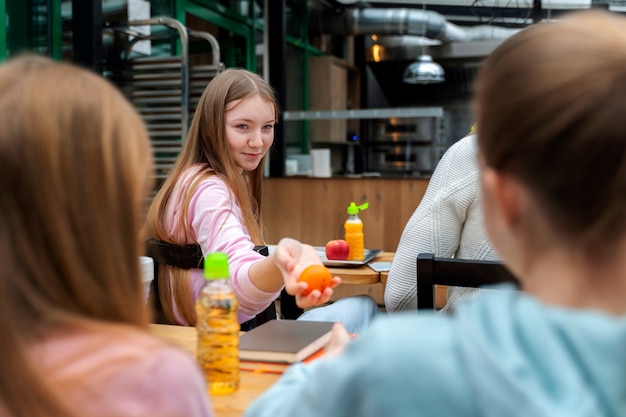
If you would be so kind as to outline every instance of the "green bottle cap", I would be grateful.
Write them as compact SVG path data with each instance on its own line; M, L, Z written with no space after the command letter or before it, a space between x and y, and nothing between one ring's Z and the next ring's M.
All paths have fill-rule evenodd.
M351 202L347 209L347 213L350 215L354 215L360 213L358 212L368 208L368 204L367 202L362 204L358 206L354 203L356 202Z
M204 276L206 280L226 279L229 277L228 262L228 257L226 253L222 252L214 252L207 255L204 260Z

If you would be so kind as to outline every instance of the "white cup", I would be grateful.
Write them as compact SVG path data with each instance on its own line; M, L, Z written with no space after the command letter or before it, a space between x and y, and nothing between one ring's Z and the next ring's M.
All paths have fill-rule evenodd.
M150 291L150 287L152 282L154 278L154 260L150 257L144 256L140 256L139 260L140 264L141 272L142 276L142 280L144 284L144 293L146 301L148 300Z
M298 170L297 170L299 174L307 175L311 175L311 154L291 154L286 157L290 160L295 160L298 165Z
M287 176L292 176L297 174L298 170L298 161L293 159L287 159L285 162L285 171Z
M311 154L312 174L313 177L331 177L331 158L330 149L314 149L309 153Z

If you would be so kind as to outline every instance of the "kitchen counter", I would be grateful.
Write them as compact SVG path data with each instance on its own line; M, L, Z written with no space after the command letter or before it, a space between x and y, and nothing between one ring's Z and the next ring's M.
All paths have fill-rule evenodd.
M384 173L374 172L367 172L359 174L335 174L330 177L313 177L307 174L299 174L282 177L291 179L296 178L323 179L321 180L336 179L424 179L429 180L432 174L416 173L412 174L400 173L394 173L388 172Z

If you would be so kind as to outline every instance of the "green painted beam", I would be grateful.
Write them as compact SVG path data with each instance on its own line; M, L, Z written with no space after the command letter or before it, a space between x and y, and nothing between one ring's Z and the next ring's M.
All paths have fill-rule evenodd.
M312 56L318 56L325 55L325 53L317 48L309 44L302 40L289 36L287 36L286 39L287 44L295 47L301 49Z
M0 18L0 61L6 60L7 56L7 35L6 18L7 14L6 5L6 0L0 0L0 17L4 15L4 18Z
M222 6L213 4L210 8L206 2L199 2L196 0L181 0L177 9L177 19L183 22L186 14L188 13L217 26L242 38L245 43L245 56L241 57L237 59L234 42L231 42L227 39L218 39L222 48L222 53L221 60L227 66L234 66L236 62L245 61L244 67L252 71L256 71L256 62L255 27L253 19L243 17L235 14L229 9Z
M192 1L184 1L184 6L182 9L182 13L189 13L223 28L243 37L249 37L249 28L247 24L234 20L228 16L216 12Z
M50 54L54 59L61 60L62 58L62 50L63 46L62 29L61 0L49 0L49 8L48 13L50 41L49 39L50 50Z
M186 0L190 3L192 2L206 10L210 10L214 11L214 12L234 21L248 25L252 25L253 24L249 16L243 16L235 10L234 6L235 2L231 2L231 7L228 7L211 0Z

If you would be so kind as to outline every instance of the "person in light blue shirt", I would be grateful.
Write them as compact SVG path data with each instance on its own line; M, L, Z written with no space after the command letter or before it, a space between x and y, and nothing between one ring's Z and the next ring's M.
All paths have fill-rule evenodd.
M592 10L572 13L559 21L532 25L504 41L490 54L479 71L475 86L474 106L480 131L478 136L481 190L485 225L490 239L503 262L520 281L523 291L507 285L497 286L498 292L486 292L448 316L413 312L392 313L377 318L372 325L352 341L340 324L336 324L325 356L308 364L296 364L248 408L245 417L459 416L527 417L626 416L626 122L626 18L606 11Z
M291 367L276 385L266 392L247 412L245 416L296 416L300 417L319 416L456 416L534 417L577 416L625 416L626 407L626 319L599 312L550 307L512 288L497 294L481 294L474 303L459 306L452 318L434 314L394 313L377 320L351 343L339 357Z

